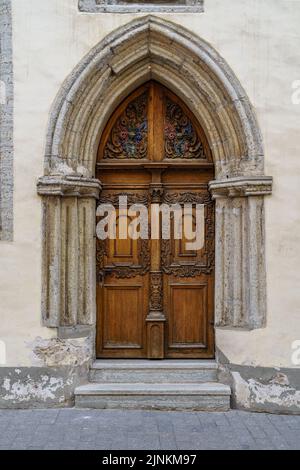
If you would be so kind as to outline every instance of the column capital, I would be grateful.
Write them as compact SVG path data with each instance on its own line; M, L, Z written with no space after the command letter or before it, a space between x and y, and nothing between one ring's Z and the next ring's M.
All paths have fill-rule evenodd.
M266 176L253 176L249 177L240 177L232 178L224 180L214 180L209 183L209 189L214 199L221 198L242 197L257 196L261 196L270 195L272 191L273 178Z
M56 175L52 176L45 176L38 179L37 186L37 191L39 195L44 196L78 197L83 198L93 198L98 199L100 195L102 188L101 182L97 179L93 178L86 178L74 175L75 176L63 176Z

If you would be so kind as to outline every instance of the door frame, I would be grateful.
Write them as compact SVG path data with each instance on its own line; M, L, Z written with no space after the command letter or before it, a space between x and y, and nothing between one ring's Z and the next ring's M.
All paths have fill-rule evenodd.
M157 17L145 16L129 22L106 36L78 64L61 86L50 112L46 138L45 165L44 175L37 182L37 192L42 197L43 219L41 314L43 326L56 329L63 343L75 338L82 338L82 353L88 362L94 357L94 341L96 312L95 291L95 247L94 243L95 225L95 205L101 191L101 182L94 177L98 140L112 110L136 87L153 77L177 93L190 108L203 126L211 148L216 171L215 179L210 185L211 192L216 201L216 268L215 291L215 327L227 327L228 331L242 328L248 330L264 327L266 322L266 290L264 216L264 197L272 193L272 178L264 175L264 152L260 130L253 106L235 74L222 56L204 40L182 26Z

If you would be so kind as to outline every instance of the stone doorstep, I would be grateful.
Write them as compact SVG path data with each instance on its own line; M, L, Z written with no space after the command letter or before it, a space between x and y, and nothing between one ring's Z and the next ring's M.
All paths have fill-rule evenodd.
M182 383L178 384L163 383L159 384L131 383L122 383L118 384L114 383L96 384L89 384L77 387L75 390L75 395L100 395L104 396L109 395L121 395L123 396L130 395L205 395L230 396L231 392L230 386L216 382L210 382L212 383L192 384L186 384Z
M101 359L95 361L92 366L92 369L133 369L137 370L142 369L150 369L154 370L163 369L168 369L172 370L177 369L191 369L195 370L210 369L217 370L218 366L215 360L164 360L160 361L152 360L141 360L137 359L133 360L119 360Z
M222 411L226 411L230 409L230 399L231 391L229 386L214 382L213 383L191 384L140 384L134 383L130 384L126 383L112 384L89 384L75 388L75 406L78 408L125 409L190 410Z
M107 383L190 383L217 382L218 367L215 361L168 360L160 361L138 360L97 360L90 370L89 378L90 382Z
M218 366L215 360L166 360L160 361L138 360L104 360L95 361L90 371L90 383L76 388L75 393L75 407L80 408L114 409L177 410L187 410L226 411L230 409L230 400L231 390L229 386L218 382L217 378Z

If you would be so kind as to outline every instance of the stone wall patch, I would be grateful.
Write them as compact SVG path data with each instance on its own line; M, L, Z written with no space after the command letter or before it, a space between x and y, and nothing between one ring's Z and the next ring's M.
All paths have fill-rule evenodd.
M0 241L11 241L13 237L13 93L14 89L13 84L12 42L12 23L11 0L0 0Z

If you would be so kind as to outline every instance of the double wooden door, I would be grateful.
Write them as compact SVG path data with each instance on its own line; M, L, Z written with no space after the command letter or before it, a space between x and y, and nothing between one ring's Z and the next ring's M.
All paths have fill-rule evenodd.
M97 175L103 185L103 190L98 204L107 204L115 208L116 236L97 241L97 356L109 358L210 358L214 356L213 302L214 296L214 205L208 190L208 182L213 179L214 171L210 150L201 127L184 103L169 90L155 82L149 82L129 96L112 115L102 136L98 152ZM186 238L174 238L174 213L170 210L170 236L153 237L150 214L157 213L161 204L171 207L183 208L186 203L192 206L192 219L197 204L202 206L204 225L204 244L198 249L186 249ZM130 228L137 214L142 212L126 212L133 204L137 210L141 205L148 214L148 226L142 230L142 238L119 236L120 223ZM122 197L123 208L118 207ZM102 220L98 216L97 223Z

